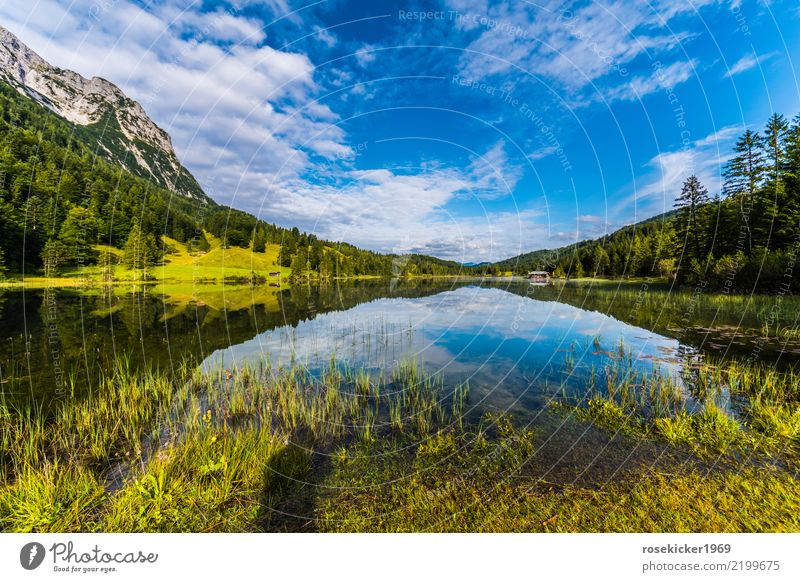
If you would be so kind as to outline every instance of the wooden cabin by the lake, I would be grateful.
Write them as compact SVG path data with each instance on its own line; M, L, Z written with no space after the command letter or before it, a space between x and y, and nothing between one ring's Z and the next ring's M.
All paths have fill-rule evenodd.
M537 283L546 283L550 281L550 276L549 272L545 271L532 271L527 274L527 278L532 282Z

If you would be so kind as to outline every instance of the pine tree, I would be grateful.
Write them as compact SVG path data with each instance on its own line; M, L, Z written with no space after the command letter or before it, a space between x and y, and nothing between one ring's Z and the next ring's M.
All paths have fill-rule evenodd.
M610 265L610 260L608 254L601 244L597 243L592 254L592 263L595 275L603 275L608 269Z
M141 270L145 271L145 278L147 269L157 263L160 258L160 253L154 236L150 233L143 233L137 222L132 228L123 249L124 264L134 271L134 280L137 276L136 271Z
M334 274L334 264L333 260L328 252L325 252L322 257L319 268L319 272L321 277L326 279L332 277Z
M765 139L765 152L769 162L769 178L776 184L782 181L786 168L787 159L786 154L787 139L789 135L789 124L786 120L783 115L775 113L770 117L764 131Z
M258 228L253 231L253 235L251 240L252 244L252 248L253 252L260 253L265 252L266 248L266 235L262 228Z
M676 198L674 206L679 209L678 224L679 234L685 245L691 240L692 249L694 253L693 257L698 259L703 256L701 238L700 210L702 206L708 202L708 192L695 175L691 175L684 183L680 195Z
M306 272L308 259L305 248L300 248L292 257L291 265L292 277L300 278L304 276Z
M783 195L779 202L777 215L776 236L778 245L793 245L800 230L800 114L794 119L787 135L786 144L786 163Z
M57 275L59 269L67 260L67 252L62 242L56 239L49 239L45 245L42 254L42 260L46 277L53 277Z
M92 246L97 237L97 220L91 211L81 207L73 207L68 213L66 218L62 224L58 238L63 243L67 256L67 260L72 263L84 265L93 260L95 254Z
M762 192L757 207L758 218L754 226L756 241L754 245L769 247L772 239L781 200L784 195L784 182L787 165L787 139L789 135L789 125L784 116L776 113L771 116L764 131L765 139L765 155L768 161L768 187Z
M794 119L787 133L786 140L786 173L800 180L800 113Z
M723 191L726 196L731 197L737 196L741 197L740 203L741 213L741 223L746 232L745 242L748 250L752 249L752 238L751 217L756 199L757 192L763 182L767 170L763 151L765 143L764 138L758 133L748 129L738 140L734 148L735 155L727 164L724 173Z
M580 259L576 256L573 263L572 272L572 276L576 278L583 278L585 274L584 271L583 265Z
M99 263L101 268L101 278L103 282L112 282L114 279L114 266L115 258L113 254L110 250L106 249L101 254Z

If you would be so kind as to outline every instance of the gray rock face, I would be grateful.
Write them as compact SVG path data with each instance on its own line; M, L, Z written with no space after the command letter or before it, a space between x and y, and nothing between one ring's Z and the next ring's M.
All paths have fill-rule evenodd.
M73 71L61 69L50 64L24 44L12 33L0 26L0 79L75 125L98 131L81 132L93 141L90 145L99 153L136 174L145 177L181 195L202 200L208 200L193 176L182 166L173 149L170 136L150 119L140 104L129 98L114 84L100 77L88 79Z

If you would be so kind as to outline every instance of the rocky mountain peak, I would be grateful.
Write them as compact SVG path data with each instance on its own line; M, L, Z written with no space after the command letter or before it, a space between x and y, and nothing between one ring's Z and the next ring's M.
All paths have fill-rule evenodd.
M191 174L181 165L173 149L170 136L152 121L139 103L129 98L113 83L100 77L86 78L76 72L53 66L19 40L14 34L0 26L0 80L7 82L19 91L75 125L88 128L97 126L101 131L85 133L92 136L92 147L112 161L139 175L149 178L160 185L186 196L205 200L206 196Z

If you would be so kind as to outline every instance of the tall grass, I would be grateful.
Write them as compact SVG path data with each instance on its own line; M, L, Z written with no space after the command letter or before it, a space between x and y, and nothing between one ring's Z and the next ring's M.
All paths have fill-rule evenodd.
M647 507L678 509L677 500L656 475L638 474L632 477L641 487L624 480L602 493L543 484L525 471L535 459L537 433L514 426L507 417L484 416L478 424L464 421L469 407L469 384L447 385L441 377L429 375L419 361L402 362L387 373L357 369L333 360L317 371L296 364L279 369L264 361L256 366L202 371L185 367L172 374L134 373L122 361L87 400L64 403L48 414L36 408L16 409L0 402L0 529L7 531L260 531L274 528L286 503L301 496L307 482L326 485L311 501L320 529L341 531L372 530L535 531L673 529L701 528L794 529L799 502L796 485L786 472L718 474L706 482L692 472L669 478L677 491L698 487L704 509L730 500L724 487L757 492L741 507L726 507L725 518L697 517L688 505L673 522ZM797 374L742 363L693 362L681 376L636 369L621 343L618 357L604 370L593 370L583 400L562 403L580 417L637 438L655 438L702 455L752 451L795 456L800 424ZM613 505L627 498L634 506L628 513ZM585 511L585 521L564 514L568 511ZM760 526L753 520L760 511L769 518ZM785 501L783 508L770 506L778 497Z
M558 409L565 407L582 418L613 431L620 431L639 437L655 437L677 446L687 446L700 454L715 454L727 452L766 452L796 455L800 441L800 373L793 368L780 371L762 365L733 360L721 361L688 359L678 376L667 375L656 367L650 371L638 371L633 367L631 358L626 356L617 359L603 370L600 381L593 373L581 400L563 398L553 406Z
M101 389L84 401L62 404L49 419L34 408L18 410L0 406L0 436L3 485L0 489L0 529L14 531L233 531L263 527L269 520L271 511L310 470L312 452L330 454L336 447L352 442L372 443L389 435L408 434L419 440L448 424L460 424L468 395L462 386L449 397L441 378L428 376L419 364L410 361L397 366L388 381L334 362L317 374L298 366L276 370L267 364L230 371L221 368L206 372L185 368L169 377L156 373L133 374L123 361L101 384Z

